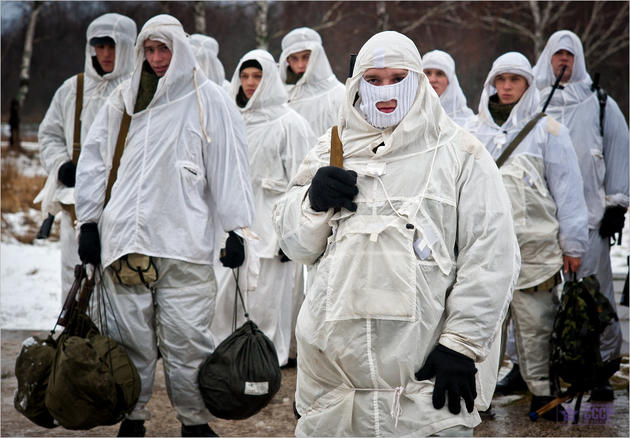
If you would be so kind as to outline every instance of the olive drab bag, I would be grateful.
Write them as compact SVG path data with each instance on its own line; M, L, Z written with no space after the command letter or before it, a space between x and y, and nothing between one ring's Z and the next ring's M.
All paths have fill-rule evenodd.
M204 403L210 412L218 418L235 420L248 418L257 413L268 404L281 386L281 373L274 343L249 319L240 290L237 277L236 291L241 301L246 321L240 328L236 329L236 301L235 301L233 325L235 329L200 366L198 374L198 382Z
M50 373L56 352L57 343L50 334L45 340L37 337L30 337L23 341L20 353L17 357L15 365L15 372L18 382L18 387L14 397L14 408L40 427L52 428L58 426L45 404L45 397Z
M606 297L600 293L600 286L595 276L589 276L580 281L567 281L564 286L561 301L554 323L550 343L550 377L553 390L560 391L560 379L571 386L570 391L576 393L588 391L594 386L597 378L602 372L603 364L600 352L599 336L613 320L618 320L617 314Z

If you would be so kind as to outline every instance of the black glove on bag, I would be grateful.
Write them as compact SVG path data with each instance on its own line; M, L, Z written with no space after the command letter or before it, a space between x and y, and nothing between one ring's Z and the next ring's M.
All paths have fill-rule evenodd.
M356 185L357 177L356 172L332 166L326 166L318 169L312 181L309 191L309 198L312 209L319 212L326 211L331 208L345 208L351 211L356 211L356 203L351 202L358 193L358 189Z
M225 267L233 269L240 267L243 263L245 258L244 240L233 231L230 231L225 246L221 251L220 261Z
M80 229L78 250L79 256L82 262L91 264L96 266L96 265L100 264L101 258L101 248L98 227L96 223L91 222L81 225Z
M75 185L76 167L72 161L67 161L61 165L58 171L58 180L66 186L69 187L74 187Z
M461 409L460 397L464 399L468 413L472 412L474 405L474 400L477 396L475 381L475 374L477 370L472 359L460 353L438 344L434 350L430 353L424 365L415 375L417 380L427 380L435 376L435 383L432 400L434 408L440 409L444 406L446 399L446 394L448 390L448 409L453 414L459 414Z
M599 233L602 238L611 238L614 234L619 233L623 230L625 219L626 208L621 206L606 207L606 209L600 225Z

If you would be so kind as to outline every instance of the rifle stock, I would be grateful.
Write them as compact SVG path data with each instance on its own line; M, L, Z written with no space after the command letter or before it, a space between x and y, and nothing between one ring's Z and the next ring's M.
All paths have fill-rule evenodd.
M71 316L77 307L77 294L81 288L82 282L86 277L86 273L84 265L76 265L74 269L75 280L65 300L60 314L57 321L57 325L60 325L66 328L72 317Z

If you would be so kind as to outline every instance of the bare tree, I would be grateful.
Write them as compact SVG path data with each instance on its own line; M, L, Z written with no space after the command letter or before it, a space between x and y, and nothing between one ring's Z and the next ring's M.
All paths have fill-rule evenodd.
M194 23L195 33L206 34L206 22L205 5L205 1L195 1L194 6Z
M387 2L382 0L376 2L377 27L378 30L383 31L389 30L389 15L387 9Z
M33 42L38 14L40 9L45 2L35 1L32 8L26 32L21 64L19 80L20 85L15 99L16 103L12 105L12 115L13 123L11 123L11 147L19 149L21 144L19 132L19 115L29 90L30 76L30 69L33 46Z
M588 21L583 25L580 23L576 26L575 31L581 39L584 47L585 56L589 67L594 67L609 59L613 55L623 51L627 51L629 44L628 34L629 32L629 6L628 2L617 2L595 1L588 16ZM612 4L614 6L619 6L619 9L608 7Z
M415 30L419 27L430 24L435 24L436 19L445 24L449 24L450 22L449 16L453 15L457 11L466 8L468 2L451 1L449 2L438 2L428 7L422 9L418 8L418 13L412 18L407 20L399 21L397 26L402 34L407 34Z
M349 7L352 8L352 2L336 1L330 6L322 16L318 23L310 26L309 27L314 30L319 31L333 27L339 24L343 20L351 16L343 11L343 7L345 3L348 3ZM291 29L281 29L272 34L269 39L273 39L278 38L286 34Z
M268 26L268 9L269 5L267 0L258 0L256 6L255 26L256 34L256 39L257 47L261 49L268 50L269 39Z

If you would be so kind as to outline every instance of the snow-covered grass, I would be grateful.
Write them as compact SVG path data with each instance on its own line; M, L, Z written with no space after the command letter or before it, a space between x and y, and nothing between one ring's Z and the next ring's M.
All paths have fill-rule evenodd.
M37 241L35 244L12 243L2 242L0 260L1 276L0 291L0 328L9 329L49 330L53 327L61 308L61 282L59 242Z

